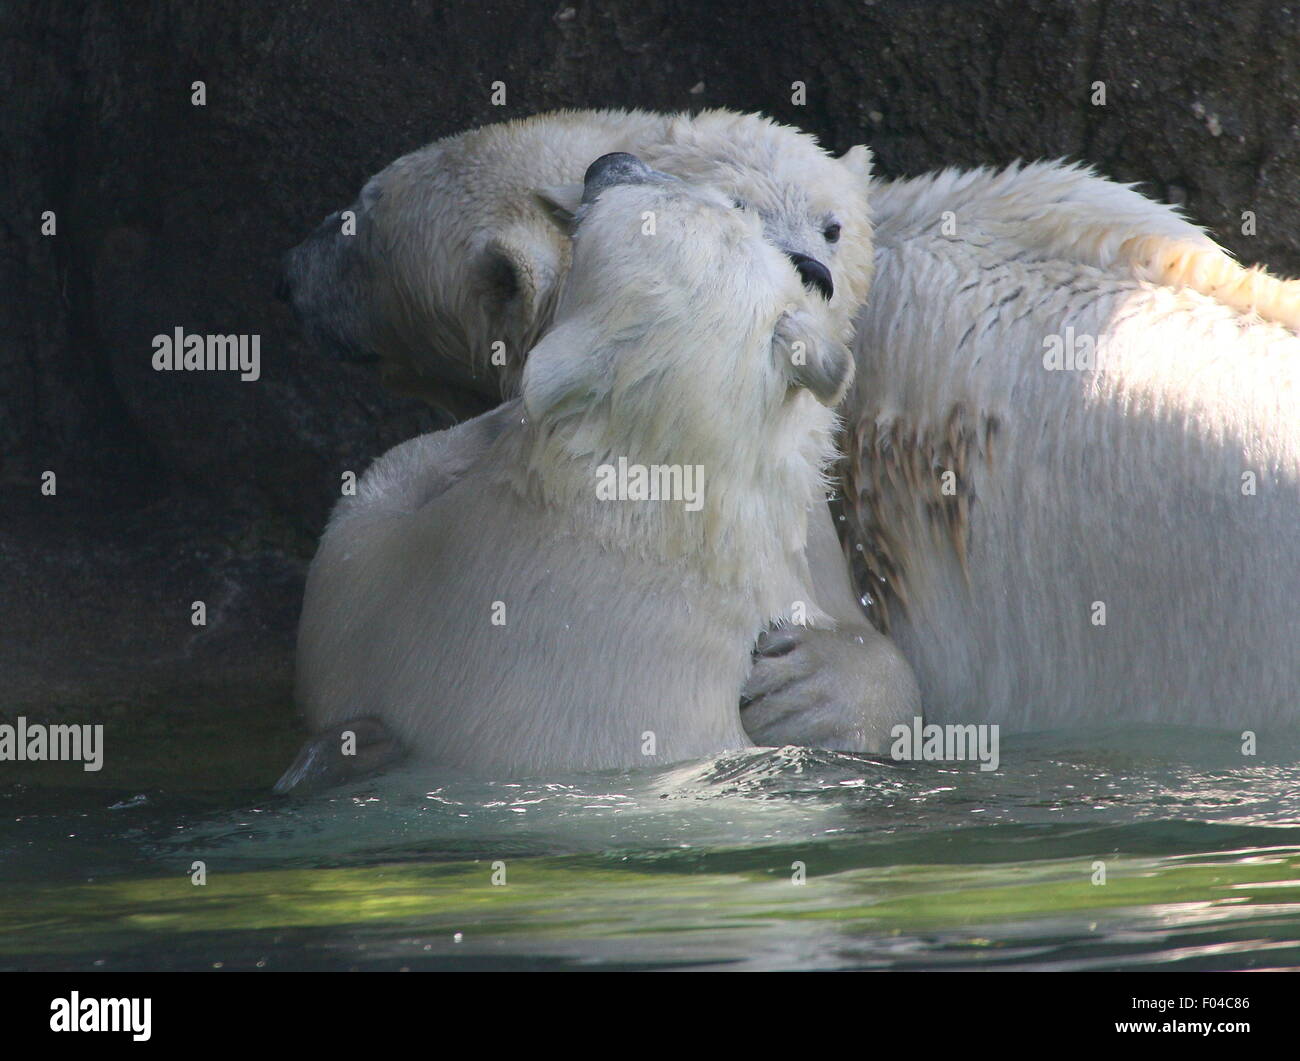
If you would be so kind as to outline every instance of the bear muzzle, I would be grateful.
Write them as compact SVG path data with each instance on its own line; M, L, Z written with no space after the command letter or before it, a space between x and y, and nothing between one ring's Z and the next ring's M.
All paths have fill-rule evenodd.
M622 184L644 184L674 182L677 178L653 169L636 156L625 152L614 152L603 155L590 164L584 176L584 188L582 204L587 205L594 201L601 192L608 188Z
M816 290L829 302L833 296L834 288L831 272L823 263L807 255L796 252L787 252L787 256L794 265L804 287L811 291Z

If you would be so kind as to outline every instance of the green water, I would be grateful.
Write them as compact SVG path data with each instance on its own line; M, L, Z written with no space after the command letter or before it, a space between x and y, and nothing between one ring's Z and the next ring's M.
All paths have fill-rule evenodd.
M789 749L751 752L653 773L606 774L519 783L457 781L410 769L312 799L280 800L252 791L202 796L155 790L127 793L22 786L0 795L0 967L46 969L231 968L751 968L1300 969L1300 743L1288 735L1261 736L1259 756L1244 759L1233 733L1147 729L1004 740L999 772L952 764L887 764L850 756ZM192 883L194 862L204 863L206 884Z

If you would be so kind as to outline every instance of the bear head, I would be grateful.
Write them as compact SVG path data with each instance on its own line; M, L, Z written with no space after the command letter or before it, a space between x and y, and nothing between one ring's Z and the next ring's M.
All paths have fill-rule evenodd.
M772 245L759 214L710 184L697 185L650 167L628 153L602 156L589 167L575 216L572 263L557 300L554 325L529 355L522 377L523 407L535 441L527 463L546 496L577 506L590 490L590 469L622 458L644 465L686 465L707 468L711 481L709 518L732 524L742 511L784 512L783 520L760 519L761 532L783 548L789 535L772 531L772 523L783 523L802 535L802 512L824 485L823 469L832 455L833 408L854 374L849 349L821 309L824 299L790 257Z
M477 129L441 140L398 160L369 181L350 210L329 216L309 239L287 255L283 290L310 337L327 350L383 362L386 381L397 389L413 391L459 415L480 411L516 390L525 356L551 322L562 280L570 265L570 231L583 194L582 174L594 158L612 152L632 152L659 171L711 186L760 220L767 241L786 256L815 300L809 311L845 340L869 286L873 258L867 196L871 155L861 145L834 159L810 136L761 116L716 110L693 116L614 111L556 112Z

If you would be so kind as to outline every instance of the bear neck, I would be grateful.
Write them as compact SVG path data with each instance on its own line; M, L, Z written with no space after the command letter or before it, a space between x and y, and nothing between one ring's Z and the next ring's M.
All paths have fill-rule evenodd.
M524 424L514 485L536 503L568 515L576 532L592 536L610 550L632 553L650 562L685 565L709 582L749 594L768 617L784 616L799 599L811 607L805 552L809 509L824 502L829 485L825 470L834 455L835 415L802 390L701 416L668 401L634 416L621 414L608 396L580 412ZM689 485L697 492L666 497L664 487ZM645 495L659 486L657 499ZM755 351L754 364L767 353Z

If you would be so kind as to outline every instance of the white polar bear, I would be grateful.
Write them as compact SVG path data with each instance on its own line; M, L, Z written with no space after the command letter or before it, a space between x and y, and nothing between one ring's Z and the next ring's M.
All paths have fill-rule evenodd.
M860 146L832 159L807 135L764 118L717 110L693 116L614 111L560 112L473 130L440 140L396 161L369 181L351 208L333 214L287 258L285 290L308 334L325 347L348 356L381 357L385 382L463 415L480 412L514 392L528 347L550 324L570 253L569 222L582 192L582 173L593 158L612 152L631 151L659 170L722 188L761 220L770 241L788 255L811 290L827 296L810 307L827 329L846 339L871 280L872 252L865 188L870 177L870 154ZM819 600L836 622L835 629L784 630L763 638L745 691L743 719L751 737L761 745L804 744L843 750L884 753L890 740L882 721L921 710L915 678L895 646L866 621L848 580L829 511L818 513L809 528L809 554Z
M614 154L592 164L577 220L572 267L550 329L529 356L519 400L449 431L416 438L384 455L336 508L310 571L299 635L298 696L311 725L322 730L368 714L420 756L452 769L514 774L661 764L750 745L736 707L755 639L767 624L802 616L814 624L829 621L816 605L804 555L808 511L823 504L837 404L852 375L848 347L821 326L817 304L789 259L764 240L760 220L729 197L652 170L628 154ZM653 500L605 498L606 469L623 463L646 469L699 469L695 496Z
M1300 325L1298 286L1241 267L1174 211L1077 167L1047 163L868 185L878 225L875 287L856 318L858 385L846 408L853 452L845 476L855 566L867 575L875 618L905 644L932 713L941 719L985 718L1031 726L1128 719L1232 723L1242 719L1295 717L1300 667L1286 640L1297 606L1287 599L1300 556L1296 535L1294 333ZM393 182L380 173L358 203L378 245L402 243L402 252L381 264L366 244L342 242L330 222L291 261L295 303L307 324L384 357L406 378L428 372L482 388L480 350L492 333L471 310L476 248L523 227L547 250L510 273L524 276L537 328L563 269L563 237L538 204L566 200L556 189L610 143L657 138L691 120L621 112L575 112L486 128L441 142L400 162L423 190L402 190L391 213L370 215ZM816 149L789 139L777 167L764 164L765 118L730 114L684 139L707 161L686 175L759 202L773 242L783 246L787 201L809 201L829 185ZM847 667L851 654L820 655L815 634L784 640L789 655L760 658L752 683L762 690L763 668L781 663L780 693L766 701L792 741L805 721L799 702L816 674ZM1092 339L1109 368L1046 369L1052 347ZM844 580L828 549L809 546L814 575L830 591ZM826 719L849 702L850 680L829 680L816 713ZM349 291L338 261L364 262L376 278L370 292ZM419 317L406 303L417 296L442 325L390 338ZM1229 471L1239 490L1254 474L1257 491L1229 504L1219 492ZM851 255L865 228L843 229L838 255Z
M845 484L855 543L888 628L915 668L934 720L993 721L1034 728L1118 720L1257 727L1300 717L1300 655L1292 646L1300 598L1300 290L1256 270L1244 270L1172 210L1079 168L1042 163L1000 171L953 172L878 187L876 194L876 281L855 342L860 384L845 406L851 456Z

